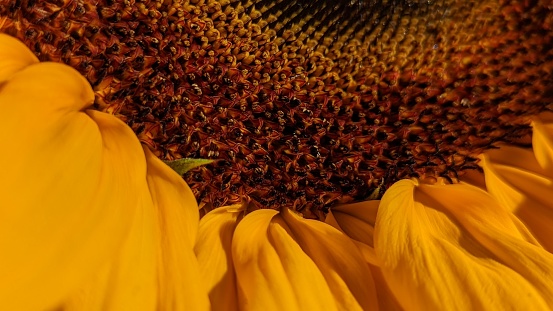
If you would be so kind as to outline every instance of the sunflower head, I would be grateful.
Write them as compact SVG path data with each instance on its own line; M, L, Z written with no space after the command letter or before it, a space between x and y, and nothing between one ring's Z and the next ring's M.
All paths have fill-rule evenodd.
M169 160L185 157L218 159L214 164L199 168L184 175L205 210L247 198L251 209L262 207L291 207L310 217L321 218L332 204L378 197L395 181L408 177L456 179L464 171L477 168L476 154L501 142L523 144L530 131L528 116L551 108L553 71L551 13L545 0L531 3L503 1L339 1L331 5L326 1L299 2L258 0L254 1L55 1L15 1L0 9L0 30L22 39L40 59L68 63L85 76L96 92L95 108L122 118L157 156Z

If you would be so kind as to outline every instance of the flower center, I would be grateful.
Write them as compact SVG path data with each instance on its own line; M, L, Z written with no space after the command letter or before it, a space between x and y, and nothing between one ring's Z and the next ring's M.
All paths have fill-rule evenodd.
M213 164L186 173L185 178L206 210L248 199L252 208L291 206L308 217L320 218L332 204L376 197L398 179L413 177L442 177L454 181L463 171L477 168L475 155L499 142L522 144L529 133L528 116L551 108L553 72L553 43L543 3L528 7L503 1L387 1L380 3L365 1L206 1L202 0L182 1L89 1L52 0L48 1L18 1L0 9L0 30L19 37L43 60L63 61L79 70L90 82L96 92L98 109L115 114L131 126L141 141L151 147L159 157L169 160L182 157L220 159Z

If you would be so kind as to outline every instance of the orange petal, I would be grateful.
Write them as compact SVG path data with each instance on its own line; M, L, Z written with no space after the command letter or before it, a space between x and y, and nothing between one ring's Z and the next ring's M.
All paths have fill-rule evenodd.
M209 303L193 250L199 219L195 198L182 178L151 153L148 149L144 148L148 168L146 178L150 190L137 194L143 202L128 238L119 252L115 253L112 262L104 267L96 278L90 280L83 289L75 293L63 306L63 310L121 310L125 309L136 310L209 310ZM98 124L102 125L101 118L107 118L104 114L94 113Z
M281 216L288 226L292 235L301 248L313 261L322 273L333 295L339 310L352 310L360 307L363 310L378 310L378 304L375 287L371 272L356 244L343 233L328 225L319 221L306 219L286 209L281 212Z
M553 178L553 123L546 124L536 119L533 123L533 134L532 138L533 150L537 161L540 165L544 172L549 178Z
M210 212L202 218L200 222L198 242L195 249L200 267L202 278L208 286L209 290L209 296L213 310L239 310L238 294L235 271L231 253L233 234L238 223L242 217L243 211L239 205L234 206L220 207Z
M321 272L314 263L302 250L290 235L289 230L284 222L278 218L278 212L274 210L257 210L244 217L235 230L232 243L232 256L237 278L240 310L336 310L336 306L333 300L331 292Z
M379 208L375 231L375 250L382 263L383 275L397 299L405 309L441 309L486 310L519 309L546 310L553 305L553 292L550 285L553 280L553 255L536 245L522 224L481 189L464 184L454 185L419 185L409 180L401 180L386 191Z
M380 308L384 310L401 310L400 306L391 292L383 277L379 267L379 261L375 254L373 237L378 208L380 201L376 200L368 201L337 206L332 208L325 221L327 223L347 234L359 248L370 267L372 275L375 285L377 298Z
M147 191L145 180L146 166L140 145L133 132L122 122L112 117L104 128L82 110L93 102L93 93L85 79L68 66L50 63L34 63L10 75L0 88L0 107L6 117L0 125L0 139L3 145L0 161L4 165L0 188L3 203L1 207L0 244L3 253L0 257L0 303L6 310L51 308L113 258L113 254L120 248L128 234L140 202L136 194ZM25 62L15 56L15 62ZM28 52L21 50L24 59ZM10 59L0 59L3 64Z
M209 304L206 282L200 274L200 268L194 252L199 222L199 214L196 200L191 190L181 177L155 156L148 148L144 147L148 167L147 172L147 179L157 216L152 218L158 220L157 229L157 244L160 260L157 267L159 271L158 290L159 295L157 309L162 310L209 310Z
M548 251L553 252L553 241L550 237L553 233L553 202L550 198L553 194L553 174L552 169L548 168L553 160L551 135L553 128L549 125L545 125L537 120L534 124L533 143L534 152L527 149L506 146L499 149L487 152L481 156L482 161L480 165L484 169L486 188L490 194L496 198L501 204L514 212L516 216L526 224L532 233Z

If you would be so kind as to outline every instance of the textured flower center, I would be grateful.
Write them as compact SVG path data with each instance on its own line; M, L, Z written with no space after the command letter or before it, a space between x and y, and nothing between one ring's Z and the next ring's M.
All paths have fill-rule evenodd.
M185 178L206 210L247 199L251 208L289 206L309 217L320 218L332 204L376 197L398 179L409 177L442 177L455 180L464 170L475 168L475 155L499 142L520 143L530 133L527 116L550 109L553 96L553 41L546 0L527 6L509 1L265 1L196 0L186 1L70 1L30 1L13 1L0 9L0 30L21 38L41 59L65 62L80 71L96 90L96 108L117 115L131 126L141 140L163 159L186 157L221 159L213 164L190 171Z

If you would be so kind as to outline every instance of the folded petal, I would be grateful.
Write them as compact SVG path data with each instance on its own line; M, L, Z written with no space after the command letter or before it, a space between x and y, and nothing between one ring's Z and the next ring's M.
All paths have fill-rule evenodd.
M378 265L378 260L374 252L374 245L373 241L374 227L378 206L380 201L376 200L368 201L344 205L333 207L327 215L325 222L345 233L359 248L367 262L373 265Z
M238 302L240 310L374 310L378 309L374 284L369 267L355 244L343 233L322 222L304 219L290 211L258 210L247 215L237 224L232 241L232 259L238 285Z
M533 133L532 140L534 153L537 161L540 165L544 172L548 177L553 178L553 124L551 123L546 124L538 119L533 122Z
M1 58L0 63L5 64L13 61L16 65L0 66L1 68L22 68L6 77L0 88L0 107L5 118L0 124L0 139L3 145L0 160L2 171L0 182L0 194L4 201L0 208L0 248L2 252L0 259L0 303L5 309L15 310L51 308L109 261L122 246L133 224L140 202L137 194L148 190L145 180L146 165L140 145L131 129L114 117L96 119L82 110L93 102L92 90L84 78L68 66L50 63L38 63L22 66L17 63L27 63L28 51L19 46L20 53L11 53L13 59ZM101 126L98 121L107 121Z
M538 245L520 222L481 189L464 184L454 185L420 185L408 179L396 183L385 193L379 208L375 230L375 250L381 262L383 275L397 299L406 310L430 309L485 310L519 309L546 310L553 305L553 290L549 287L553 280L553 256Z
M148 166L146 179L150 190L135 194L141 198L138 217L134 221L132 229L120 252L113 254L114 260L103 268L95 278L90 279L82 289L74 293L63 305L63 310L190 310L209 310L209 302L193 249L199 218L197 204L191 191L181 177L153 155L148 149L144 148ZM100 119L113 117L97 112L90 112L101 127L106 127Z
M156 232L153 236L157 237L157 246L159 255L158 274L158 301L156 310L209 310L209 302L206 283L200 273L200 268L194 252L199 222L199 214L196 200L191 190L181 177L155 156L148 148L144 147L147 165L147 179L152 200L157 214L153 219L157 219Z
M380 200L374 200L337 206L331 209L327 217L327 222L334 218L333 222L338 225L340 230L347 234L348 236L369 246L373 247L373 237L374 225L376 221L376 217Z
M533 150L504 146L499 149L487 152L481 156L481 165L484 171L486 187L487 191L493 196L504 206L513 211L518 218L525 223L532 233L546 249L553 253L553 241L551 237L553 233L553 202L551 198L553 194L553 169L550 165L553 160L553 144L550 136L553 132L553 128L549 125L536 121L534 125L533 140Z
M249 214L240 222L235 231L232 243L232 255L238 283L238 298L241 310L337 310L330 290L321 272L315 264L292 238L286 225L278 216L278 212L274 210L258 210Z
M237 286L234 265L232 258L232 240L235 229L243 214L242 205L235 205L218 208L210 212L201 219L200 223L198 240L195 249L200 266L201 276L208 286L209 296L213 310L239 310Z
M350 237L363 254L365 260L369 265L375 285L377 298L380 309L385 310L401 310L400 306L391 292L383 277L379 267L379 262L374 249L374 228L376 220L378 208L380 201L378 200L368 201L337 206L332 208L328 214L325 222L340 230Z
M370 269L366 263L360 251L350 238L334 228L320 221L306 219L286 209L280 215L287 225L292 235L303 251L311 258L323 275L333 295L339 310L378 310L378 305L375 287Z

